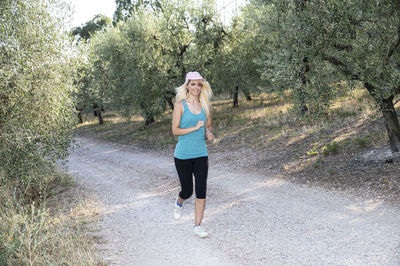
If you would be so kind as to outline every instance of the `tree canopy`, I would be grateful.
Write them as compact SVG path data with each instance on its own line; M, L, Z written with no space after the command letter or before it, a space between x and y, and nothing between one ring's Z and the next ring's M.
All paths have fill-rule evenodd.
M250 92L269 91L288 93L298 116L323 116L339 94L335 84L346 82L348 90L352 90L354 84L361 84L369 94L381 112L384 119L392 150L397 152L400 141L400 128L393 102L400 91L399 77L400 9L398 1L358 0L331 0L327 1L309 0L251 0L233 20L230 25L222 25L214 1L158 1L133 1L117 0L117 9L114 19L114 26L103 32L97 33L91 44L91 84L110 105L126 114L140 113L148 125L155 117L171 106L175 87L184 80L185 73L194 70L201 71L209 79L216 93L230 93L237 97L239 89L250 99Z
M72 78L76 75L76 60L65 52L71 49L64 29L65 17L64 11L65 7L62 2L50 0L46 1L33 0L28 2L20 0L9 0L1 2L0 22L0 82L0 183L10 182L23 191L43 189L42 185L48 183L46 179L51 177L58 161L66 158L71 139L71 130L74 124L74 107L71 94L75 89Z

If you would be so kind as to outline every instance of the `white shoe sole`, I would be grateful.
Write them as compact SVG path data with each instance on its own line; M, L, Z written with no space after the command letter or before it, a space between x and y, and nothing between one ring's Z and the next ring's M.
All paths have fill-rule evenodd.
M202 235L195 233L195 237L196 236L200 238L206 238L210 235L208 233L204 235Z
M180 219L181 217L181 210L176 210L175 208L174 213L174 218L176 219Z

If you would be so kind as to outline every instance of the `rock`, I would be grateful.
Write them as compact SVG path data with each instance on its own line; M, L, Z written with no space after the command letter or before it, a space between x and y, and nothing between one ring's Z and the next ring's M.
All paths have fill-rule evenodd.
M386 147L385 148L373 149L361 155L361 157L364 161L369 162L379 162L392 163L393 161L393 155L390 149L391 148Z

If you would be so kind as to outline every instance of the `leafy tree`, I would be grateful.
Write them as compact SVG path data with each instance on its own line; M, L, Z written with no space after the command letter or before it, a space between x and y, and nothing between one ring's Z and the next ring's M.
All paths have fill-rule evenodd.
M11 182L23 192L39 193L53 176L55 167L58 161L66 158L69 145L72 138L70 133L74 123L74 110L71 93L75 90L71 81L75 74L75 61L64 52L68 48L68 41L63 26L65 20L64 15L66 7L62 2L51 0L33 0L28 2L20 0L6 0L1 3L0 20L0 127L0 183Z
M125 23L119 25L103 34L96 35L91 44L94 53L93 62L93 71L92 86L97 88L108 95L110 99L110 104L124 114L129 115L134 112L138 112L144 117L146 126L155 121L155 115L159 114L162 109L159 103L161 93L159 89L160 79L162 72L158 71L158 53L157 48L153 41L156 33L156 22L151 14L143 10L134 17Z
M250 91L255 91L260 81L260 76L255 61L258 57L260 53L261 44L264 40L264 37L258 34L258 27L254 27L252 21L247 19L246 14L234 18L226 38L224 40L217 54L217 58L211 67L211 71L214 73L213 78L213 83L218 87L221 92L230 92L233 96L233 107L238 107L238 99L239 89L242 90L245 95L247 100L251 100Z
M105 29L111 25L111 19L101 14L98 14L92 19L80 27L76 27L72 29L71 33L75 38L79 47L80 55L82 58L82 64L79 70L79 78L77 82L79 90L75 95L76 101L76 106L78 113L79 122L83 124L82 115L82 111L88 108L92 108L94 112L94 115L98 117L99 123L101 126L103 122L101 111L104 111L103 106L103 100L96 88L90 87L91 83L90 82L91 69L89 64L86 59L87 53L85 45L91 37L91 36L97 32Z
M112 106L127 115L137 112L143 116L146 125L152 123L157 115L164 111L169 106L173 109L174 88L182 83L187 71L203 69L205 65L211 61L211 57L217 47L207 44L219 43L212 40L214 35L205 34L214 32L214 25L210 21L215 20L214 15L210 10L206 10L207 5L199 6L190 1L159 1L160 8L156 11L143 7L137 8L130 18L105 32L95 36L91 44L94 55L92 62L93 70L93 86L100 88L109 98ZM202 47L203 57L199 59L198 47ZM102 78L109 88L97 82Z
M116 4L116 10L114 13L113 19L114 25L118 22L121 21L125 21L131 17L135 11L141 8L150 8L154 10L155 11L159 10L161 7L160 1L156 0L115 0Z
M260 49L259 57L256 61L259 66L259 70L264 81L263 89L269 91L285 92L290 88L294 105L294 109L298 114L303 115L308 111L313 115L317 115L325 113L330 104L330 100L334 97L333 88L325 85L331 81L321 82L321 73L324 73L324 78L334 77L329 74L331 70L328 63L315 56L315 47L312 42L316 38L311 26L312 22L305 16L300 16L299 13L304 12L303 1L270 1L265 4L261 1L255 0L247 8L246 16L258 30L259 35L264 36L264 40L259 41L264 44Z
M169 87L164 90L162 95L165 101L173 108L172 100L176 94L173 88L182 83L188 71L199 71L207 77L211 75L209 68L216 56L226 35L216 9L215 1L211 0L207 0L198 4L193 1L160 1L160 7L158 29L159 37L157 38L158 44L161 54L160 58L163 62L167 80Z
M111 19L104 15L100 14L93 16L95 17L84 24L84 25L76 27L73 28L71 33L76 37L78 41L84 40L85 41L89 40L91 36L92 35L96 32L102 30L111 25Z
M292 88L296 99L303 105L315 110L323 109L327 107L334 96L333 83L344 80L361 82L374 100L382 113L389 138L392 151L398 151L397 145L400 141L400 128L396 112L393 105L393 100L400 92L399 66L400 24L400 5L398 1L389 1L383 2L375 0L361 1L362 0L329 1L307 0L262 1L254 0L253 4L261 6L265 13L257 18L262 26L265 34L273 36L274 40L259 59L263 78L272 80L271 84L275 87Z

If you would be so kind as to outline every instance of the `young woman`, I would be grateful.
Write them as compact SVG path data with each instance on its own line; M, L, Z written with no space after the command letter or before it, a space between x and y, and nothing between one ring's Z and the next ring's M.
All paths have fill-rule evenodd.
M194 231L196 236L204 238L209 234L201 227L201 223L205 209L208 167L208 154L205 139L206 136L208 140L213 140L212 128L211 107L209 100L212 94L211 88L208 82L197 72L189 72L186 76L185 82L181 87L177 88L176 102L174 108L172 122L172 129L173 135L179 136L174 155L175 164L178 174L181 186L181 190L174 204L174 215L175 219L180 219L183 207L183 202L191 196L193 192L193 174L195 181L195 191L196 195L195 204L195 218Z

